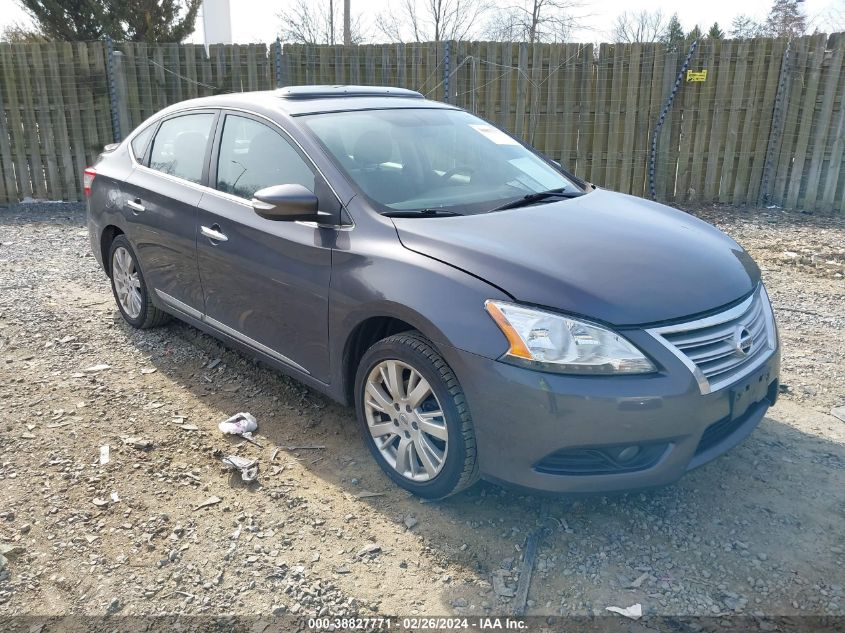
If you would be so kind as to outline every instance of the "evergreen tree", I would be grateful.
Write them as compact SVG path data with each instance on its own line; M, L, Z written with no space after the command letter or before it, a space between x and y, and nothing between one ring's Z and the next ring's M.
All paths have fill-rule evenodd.
M702 36L702 32L699 26L695 25L693 29L687 34L687 38L691 40L700 39Z
M803 35L807 29L806 18L802 11L798 5L798 0L775 0L775 1L765 23L765 28L766 34L775 37L797 37Z
M198 10L202 4L202 0L133 0L129 3L125 0L110 0L120 17L120 23L125 26L123 38L130 41L157 42L181 42L193 33Z
M708 39L724 39L724 33L719 26L718 22L714 22L714 24L710 28L707 35Z
M680 23L677 13L672 15L666 29L662 41L669 50L675 50L682 44L685 38L683 29Z
M107 35L118 41L178 42L186 38L193 32L196 19L202 0L58 0L17 0L23 9L32 17L39 35L48 39L67 41L91 41Z

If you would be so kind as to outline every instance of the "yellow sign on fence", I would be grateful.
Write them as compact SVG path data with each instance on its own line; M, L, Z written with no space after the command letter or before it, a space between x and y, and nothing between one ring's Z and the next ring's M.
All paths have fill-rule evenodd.
M696 71L688 70L686 78L687 82L702 82L706 81L707 77L707 70Z

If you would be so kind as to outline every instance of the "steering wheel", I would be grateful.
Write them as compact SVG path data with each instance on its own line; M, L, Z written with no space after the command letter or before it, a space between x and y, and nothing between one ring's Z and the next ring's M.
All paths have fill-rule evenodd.
M474 174L476 170L474 168L464 165L459 165L447 171L439 177L440 179L445 182L449 180L454 176L458 174L463 174L468 175L471 179Z

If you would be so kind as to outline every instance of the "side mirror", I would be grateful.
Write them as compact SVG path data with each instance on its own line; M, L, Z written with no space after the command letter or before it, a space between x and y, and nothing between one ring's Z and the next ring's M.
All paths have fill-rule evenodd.
M318 221L319 214L318 209L318 199L316 195L304 186L297 184L285 184L267 187L256 191L251 202L254 211L261 217L272 220L301 221Z

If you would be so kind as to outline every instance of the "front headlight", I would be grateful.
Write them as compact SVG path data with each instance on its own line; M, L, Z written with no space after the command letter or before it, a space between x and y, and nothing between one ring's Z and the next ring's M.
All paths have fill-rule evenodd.
M509 341L510 347L501 360L525 367L551 372L581 374L634 374L654 372L657 368L636 347L620 335L601 326L549 312L500 301L487 300L484 307Z

